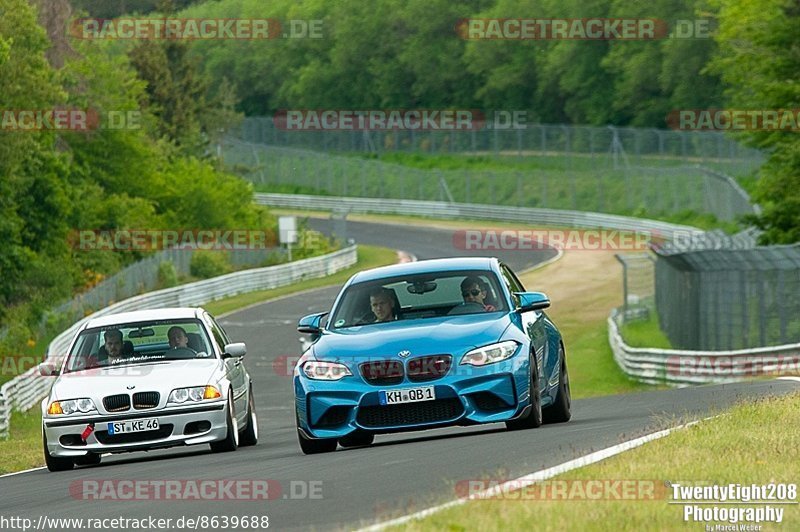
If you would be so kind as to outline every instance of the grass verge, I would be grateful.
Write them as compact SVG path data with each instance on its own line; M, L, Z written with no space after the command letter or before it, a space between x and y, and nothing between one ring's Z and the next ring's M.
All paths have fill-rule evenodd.
M800 462L796 458L796 451L800 444L800 411L797 407L800 395L796 393L789 396L739 404L724 415L675 432L668 436L602 462L560 475L555 480L652 481L654 497L617 500L598 500L580 496L541 499L536 486L507 494L503 500L478 500L434 514L423 520L411 522L392 530L528 530L533 522L543 530L672 530L677 528L703 530L703 521L684 521L684 505L670 504L671 490L664 489L664 481L679 482L684 485L705 485L795 483L800 476ZM800 530L800 508L797 504L774 505L783 509L783 521L778 525L765 523L764 529ZM756 507L764 505L735 504L718 507ZM708 523L712 530L729 530L715 527L716 523ZM709 459L723 456L724 460Z
M657 314L651 310L647 319L638 321L633 321L623 324L621 328L621 334L626 343L632 347L657 348L670 349L674 348L671 343L663 331L659 327Z
M573 398L604 395L654 389L626 376L616 364L609 344L606 320L612 308L618 304L622 293L620 269L612 251L567 251L560 260L522 275L521 279L527 290L547 292L553 304L547 312L559 328L564 339Z
M0 474L4 474L42 466L44 462L42 450L41 419L40 409L38 405L26 412L13 412L11 418L11 427L8 439L0 439Z

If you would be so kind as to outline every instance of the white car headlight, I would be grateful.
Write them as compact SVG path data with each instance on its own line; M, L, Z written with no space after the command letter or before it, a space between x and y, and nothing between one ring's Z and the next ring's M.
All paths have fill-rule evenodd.
M70 415L76 413L84 413L96 412L97 408L92 400L88 398L80 398L80 399L56 401L49 404L48 411L48 415Z
M221 397L221 394L216 387L208 385L208 386L191 387L175 389L169 394L168 403L176 403L197 402L214 399Z
M483 366L501 361L509 358L514 355L519 348L520 344L514 341L503 342L492 344L475 349L468 352L462 357L460 364L466 364L476 366Z
M309 378L315 380L327 380L332 381L339 380L347 376L352 376L352 374L347 366L341 363L311 360L303 364L302 369L305 375Z

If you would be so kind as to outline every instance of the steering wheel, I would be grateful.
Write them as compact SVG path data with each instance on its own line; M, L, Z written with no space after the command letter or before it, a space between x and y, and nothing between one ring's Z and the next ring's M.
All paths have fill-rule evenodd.
M169 359L185 359L194 358L197 356L197 352L193 348L186 346L188 347L178 347L170 349L167 351Z
M464 302L454 307L449 311L447 315L453 315L470 314L484 311L484 306L480 303L472 301L468 302Z

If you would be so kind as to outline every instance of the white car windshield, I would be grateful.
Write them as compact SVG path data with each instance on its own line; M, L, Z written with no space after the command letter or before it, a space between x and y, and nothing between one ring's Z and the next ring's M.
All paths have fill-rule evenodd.
M209 358L214 355L207 335L200 321L195 319L186 320L163 320L142 322L87 329L81 332L70 353L65 368L65 373L101 367L112 367L169 360L204 358Z
M374 324L391 321L417 319L501 311L507 311L507 305L496 276L492 271L472 271L442 272L427 273L353 284L347 288L329 321L329 327L333 329Z

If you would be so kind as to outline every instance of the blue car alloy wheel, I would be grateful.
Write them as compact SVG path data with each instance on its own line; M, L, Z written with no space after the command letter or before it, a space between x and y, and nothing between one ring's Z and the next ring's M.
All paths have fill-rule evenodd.
M298 324L298 331L311 335L312 342L294 368L293 381L298 439L304 454L331 452L338 447L370 446L377 434L431 429L439 427L503 422L512 430L538 427L543 423L565 422L571 418L571 400L564 345L560 332L544 311L551 303L544 293L527 291L514 273L504 264L493 258L451 258L407 263L364 271L352 276L339 293L330 312L303 317Z

